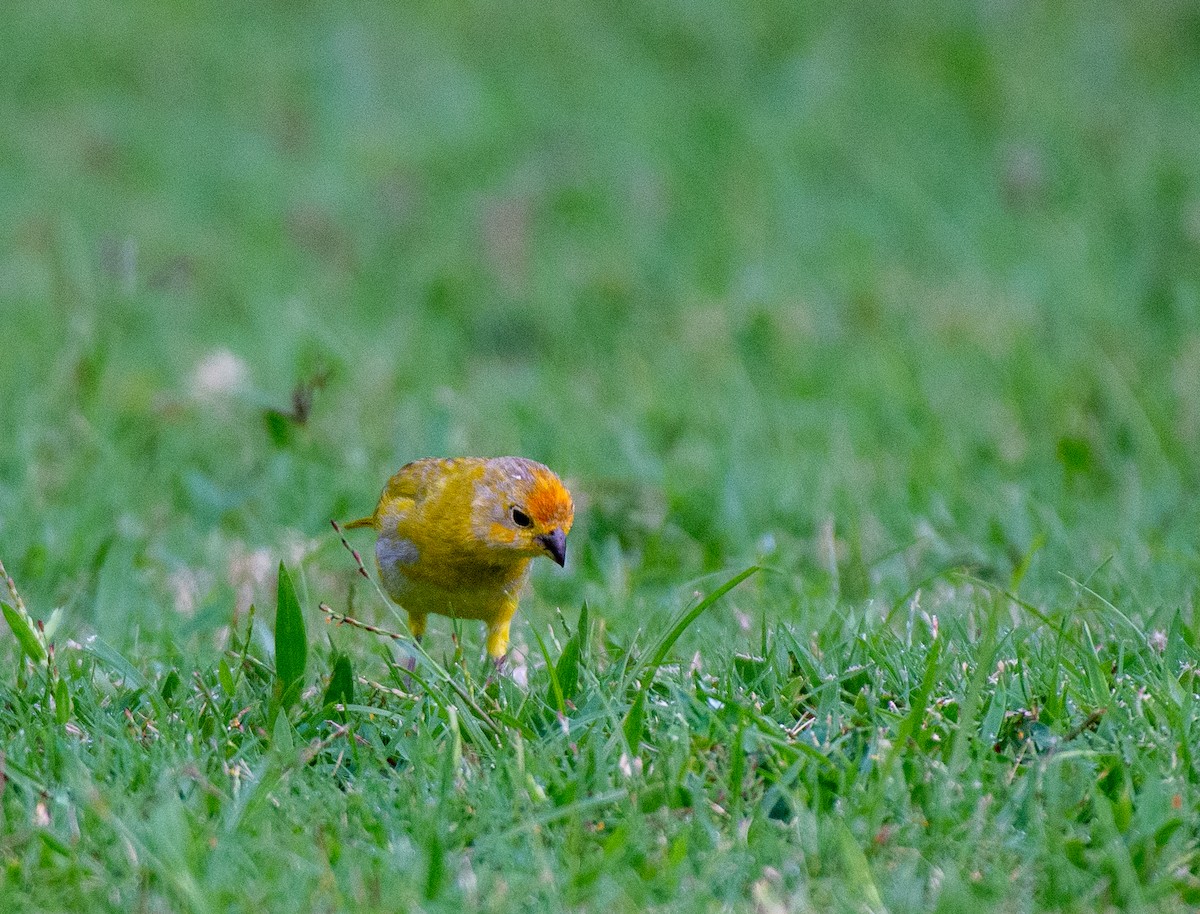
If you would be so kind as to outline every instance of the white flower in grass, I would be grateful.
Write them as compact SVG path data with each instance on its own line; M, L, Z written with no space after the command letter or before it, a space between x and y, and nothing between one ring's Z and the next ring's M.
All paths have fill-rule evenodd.
M211 402L227 398L242 388L245 384L248 377L248 370L245 362L227 349L217 349L207 354L196 367L191 377L190 392L195 399L202 402Z
M507 660L510 676L513 682L523 689L528 689L529 679L529 668L527 660L527 651L522 648L511 647Z
M255 594L265 587L276 571L276 560L268 549L263 548L249 549L242 543L236 541L229 549L227 576L230 584L237 594L236 603L238 614L244 613L254 599Z
M628 753L623 752L619 759L618 766L620 773L627 779L636 776L640 777L643 771L643 762L641 758L636 756L631 757Z
M1168 643L1166 632L1160 630L1155 630L1148 638L1148 646L1157 653L1162 655L1165 651Z
M192 617L200 601L202 587L199 574L192 569L181 568L172 572L168 577L167 584L173 596L175 611L185 617Z

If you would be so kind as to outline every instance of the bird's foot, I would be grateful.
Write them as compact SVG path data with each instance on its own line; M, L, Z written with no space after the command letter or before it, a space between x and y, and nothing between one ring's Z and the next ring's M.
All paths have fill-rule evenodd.
M402 665L407 674L403 676L404 690L410 693L413 691L414 679L411 674L415 671L418 659L416 652L409 652Z
M485 689L497 682L505 673L507 662L507 654L492 658L492 668L485 682Z

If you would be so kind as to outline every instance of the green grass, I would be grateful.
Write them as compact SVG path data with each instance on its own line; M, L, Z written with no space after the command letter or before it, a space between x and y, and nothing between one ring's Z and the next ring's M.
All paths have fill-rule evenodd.
M6 910L332 910L1185 911L1200 903L1200 797L1197 579L1200 551L1200 18L1189 2L967 4L597 3L179 5L49 0L6 10L0 75L0 556L55 650L43 665L0 625L0 894ZM510 675L490 683L479 631L436 619L412 677L403 644L323 621L320 605L390 629L400 625L328 526L370 510L387 475L415 456L524 453L561 471L581 503L565 574L543 563L521 608ZM278 563L291 571L298 612L275 622ZM688 610L749 566L761 568L683 627Z

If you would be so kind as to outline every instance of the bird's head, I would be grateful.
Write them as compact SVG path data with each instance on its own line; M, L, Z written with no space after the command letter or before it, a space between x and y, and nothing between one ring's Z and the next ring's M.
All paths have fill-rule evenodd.
M542 464L524 458L504 457L490 460L483 476L477 484L473 507L475 534L492 548L509 550L522 557L548 556L561 566L565 564L566 537L572 527L574 510L571 495L557 475Z

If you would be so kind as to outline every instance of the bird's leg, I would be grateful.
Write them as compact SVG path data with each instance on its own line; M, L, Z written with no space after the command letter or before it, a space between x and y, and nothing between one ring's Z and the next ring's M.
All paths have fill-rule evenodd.
M425 632L427 623L427 614L409 611L408 616L408 622L410 631L413 637L416 641L420 642Z
M508 650L511 620L517 608L516 600L507 600L498 614L488 622L487 631L487 650L494 663L494 675L499 676L503 670Z
M492 664L492 668L485 679L484 688L487 689L491 687L503 676L507 661L507 653L497 656L491 656Z
M511 617L491 623L488 627L487 644L488 654L498 665L503 662L508 650L510 623Z
M427 615L410 611L408 616L409 620L409 628L415 641L419 644L422 640L426 628L427 620ZM405 665L409 672L415 671L416 663L416 653L410 655Z

